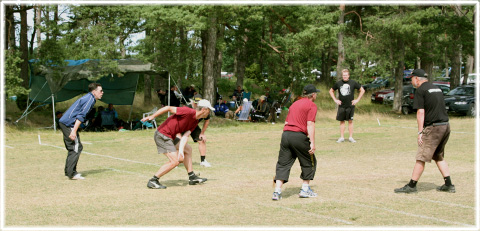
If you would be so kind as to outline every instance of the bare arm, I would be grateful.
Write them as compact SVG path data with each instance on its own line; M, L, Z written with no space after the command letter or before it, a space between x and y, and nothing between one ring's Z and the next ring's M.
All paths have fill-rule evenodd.
M315 147L315 122L311 121L307 121L307 128L308 136L310 139L310 147L309 154L312 155L314 154L316 148Z
M365 91L363 87L361 87L359 91L360 91L359 94L358 98L357 99L352 101L352 105L354 105L358 103L362 97L364 95Z
M418 139L418 144L421 145L423 144L423 142L422 138L423 134L421 132L423 131L425 115L425 109L418 109L417 112L417 119L418 129L418 133L421 133L418 136L417 141Z
M160 115L165 114L163 113L169 112L176 115L177 107L170 106L166 106L164 107L163 107L156 112L154 114L144 118L141 120L142 122L149 121L154 119Z
M336 98L334 94L334 90L332 87L329 91L329 93L331 97L337 105L341 105L341 101L337 99Z
M203 126L201 133L199 136L200 140L202 140L206 142L206 137L204 133L205 133L209 124L210 120L205 120Z
M191 134L191 131L186 131L188 132L185 132L181 138L179 145L179 151L178 156L179 154L179 158L180 160L180 156L184 157L184 149L187 143L189 135Z

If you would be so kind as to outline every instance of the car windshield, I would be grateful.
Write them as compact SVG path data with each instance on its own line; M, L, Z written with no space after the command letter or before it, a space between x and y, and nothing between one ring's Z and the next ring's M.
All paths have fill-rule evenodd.
M473 96L474 94L474 88L472 87L458 87L450 91L447 95L451 96L455 95L466 96Z

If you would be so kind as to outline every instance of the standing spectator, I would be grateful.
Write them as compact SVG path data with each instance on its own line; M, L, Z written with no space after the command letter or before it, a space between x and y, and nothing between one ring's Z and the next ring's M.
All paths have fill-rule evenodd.
M317 107L314 101L319 91L314 85L310 84L304 87L303 98L292 104L288 113L282 135L278 160L276 165L275 190L271 200L281 200L281 188L283 184L288 182L291 168L298 156L302 172L300 177L303 181L302 187L299 194L300 198L316 197L318 195L313 192L309 186L310 181L314 179L317 163L315 155L315 122L317 111Z
M189 184L193 185L204 182L208 179L199 177L193 172L192 159L192 149L187 143L187 139L190 134L198 125L199 119L207 117L213 108L208 100L200 100L196 110L188 107L177 107L167 106L160 109L152 115L146 117L141 120L142 122L154 120L158 116L168 112L172 113L173 115L169 117L159 126L155 132L154 139L157 146L158 154L162 153L168 158L168 162L161 166L159 170L155 174L148 182L147 187L155 189L163 189L167 188L158 181L161 177L183 162L188 173L189 179ZM178 133L183 134L181 140L176 137Z
M88 93L76 101L64 114L59 121L60 128L62 129L64 143L68 153L64 170L67 177L72 180L81 180L86 179L81 174L76 171L76 167L79 159L80 154L83 149L78 132L81 123L85 122L86 115L94 106L97 100L102 98L103 94L103 90L101 84L97 83L92 83L88 85L89 93Z
M178 90L176 86L172 85L169 92L170 100L170 106L177 107L181 106L180 105L180 102L179 97L176 97L180 94L176 91ZM168 98L167 100L167 106L168 104ZM181 93L180 96L181 98Z
M165 91L161 89L157 90L157 95L159 99L160 103L160 108L165 106L167 105L166 98L166 91Z
M338 106L336 121L340 121L340 137L337 141L337 143L344 142L345 121L349 120L348 121L349 137L349 141L353 143L357 142L353 139L353 120L355 108L355 105L359 102L365 91L362 86L355 81L349 79L350 74L348 69L342 69L342 80L336 82L329 92L331 97ZM357 99L354 99L354 90L359 88L359 94ZM334 91L339 90L339 99L335 98Z
M184 96L186 101L189 102L189 100L193 97L194 97L196 90L195 91L195 86L196 85L192 84L191 85L186 87L183 93Z
M417 110L418 138L417 136L418 147L415 164L410 182L403 187L394 190L395 193L417 193L416 185L424 170L425 162L429 162L433 159L444 178L445 184L436 188L437 191L455 193L455 186L451 183L449 168L447 163L444 159L444 152L445 146L449 138L450 132L449 118L445 106L444 98L442 90L428 81L425 71L421 69L417 69L412 72L411 84L417 89L414 98L413 108Z

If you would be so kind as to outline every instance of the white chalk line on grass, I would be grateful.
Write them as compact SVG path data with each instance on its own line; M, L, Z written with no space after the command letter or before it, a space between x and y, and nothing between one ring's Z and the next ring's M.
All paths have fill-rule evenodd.
M149 163L132 160L121 158L106 155L102 155L89 152L83 151L81 152L83 153L94 156L98 156L118 160L135 163L149 165L160 167L160 165L156 164ZM61 147L53 145L47 144L39 144L41 145L53 147L61 149L65 149L65 147Z
M381 126L384 127L391 127L398 128L413 129L417 129L417 127L409 127L401 126L385 125ZM455 131L451 131L451 133L466 134L475 134L475 132L463 132Z
M3 145L6 147L12 149L13 149L15 148L7 145Z

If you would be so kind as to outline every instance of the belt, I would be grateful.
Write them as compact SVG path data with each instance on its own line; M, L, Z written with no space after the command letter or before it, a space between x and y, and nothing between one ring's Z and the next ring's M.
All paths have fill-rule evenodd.
M433 127L438 126L447 125L450 123L448 122L442 122L438 123L434 123L431 125L426 126L426 127L431 126L435 126Z

